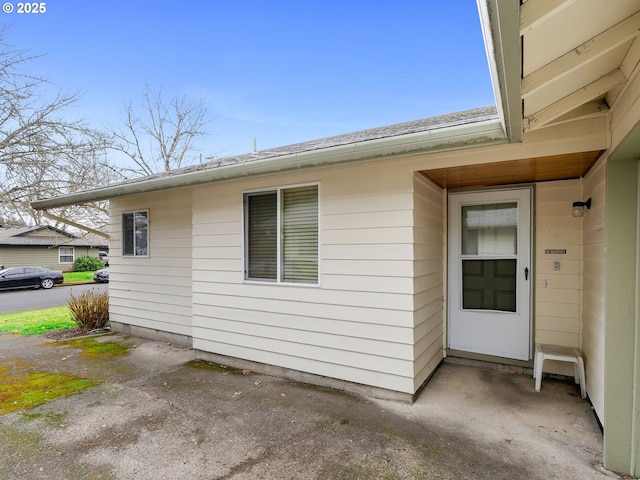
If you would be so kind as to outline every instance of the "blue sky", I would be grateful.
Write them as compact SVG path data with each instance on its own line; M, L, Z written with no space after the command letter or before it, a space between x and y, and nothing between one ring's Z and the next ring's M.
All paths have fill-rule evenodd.
M79 93L82 102L70 114L84 118L95 127L121 124L126 103L141 100L146 84L167 94L188 95L207 99L209 110L208 138L198 141L197 149L205 155L227 156L252 151L254 138L262 149L492 104L493 96L475 0L417 0L375 1L324 0L320 2L264 0L120 1L48 0L45 14L0 13L4 24L12 23L5 35L6 42L45 56L28 65L29 72L49 78L51 91Z

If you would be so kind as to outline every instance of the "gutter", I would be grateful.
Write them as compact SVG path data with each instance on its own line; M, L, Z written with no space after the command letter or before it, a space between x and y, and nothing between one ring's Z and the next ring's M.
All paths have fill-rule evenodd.
M37 210L81 204L101 200L162 190L180 188L243 178L272 175L299 170L370 161L381 159L399 158L426 153L431 153L504 143L508 142L500 117L487 120L433 129L421 132L406 134L299 152L223 166L196 168L188 167L181 174L179 170L160 175L89 190L36 201L31 204Z

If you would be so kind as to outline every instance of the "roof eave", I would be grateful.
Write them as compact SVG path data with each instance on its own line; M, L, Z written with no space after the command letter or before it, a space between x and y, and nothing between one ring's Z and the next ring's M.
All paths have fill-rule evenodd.
M522 142L522 135L521 66L520 14L520 2L509 0L477 0L478 8L497 109L508 138L512 142Z
M507 142L501 119L496 118L487 120L440 128L422 132L402 135L283 155L275 157L213 168L167 175L134 182L109 186L33 202L32 206L37 210L89 203L96 201L163 190L179 188L249 177L263 176L298 170L369 161L384 158L393 158L495 144Z

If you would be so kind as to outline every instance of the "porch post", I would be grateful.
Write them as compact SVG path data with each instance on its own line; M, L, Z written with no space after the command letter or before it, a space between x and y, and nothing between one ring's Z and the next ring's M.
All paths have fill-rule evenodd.
M609 160L607 165L606 198L606 228L605 237L606 251L605 262L606 268L605 333L604 466L614 471L627 473L636 476L640 471L640 360L639 271L640 258L639 241L639 159Z

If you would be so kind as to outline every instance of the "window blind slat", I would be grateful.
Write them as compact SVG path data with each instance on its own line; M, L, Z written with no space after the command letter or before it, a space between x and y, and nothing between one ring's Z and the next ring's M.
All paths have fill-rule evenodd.
M317 283L318 275L318 187L316 185L283 190L282 195L282 278L284 282L301 283Z
M248 278L265 279L271 279L276 280L277 276L277 192L254 195L248 196Z

